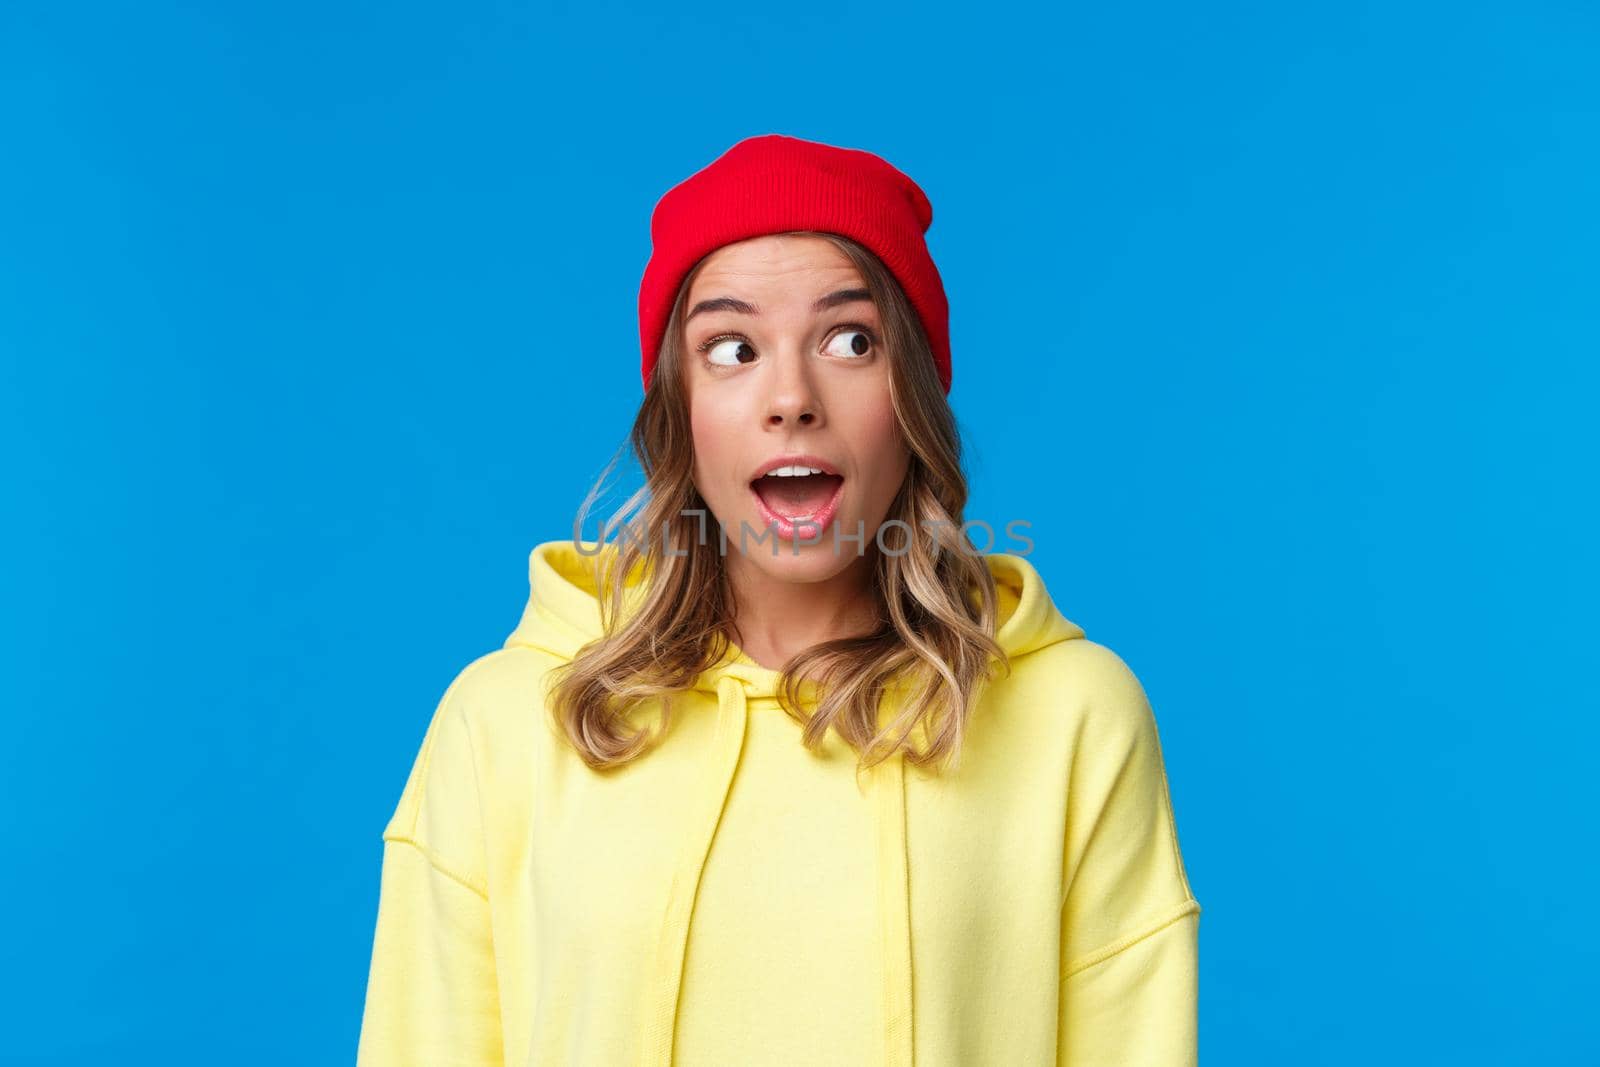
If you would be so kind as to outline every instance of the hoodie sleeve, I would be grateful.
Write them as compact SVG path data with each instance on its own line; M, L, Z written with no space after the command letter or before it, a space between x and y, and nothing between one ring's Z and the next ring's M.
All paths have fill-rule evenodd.
M1139 1064L1149 1067L1192 1067L1197 1063L1198 925L1200 906L1190 889L1181 855L1155 719L1143 688L1126 665L1105 647L1085 641L1085 652L1093 658L1069 789L1062 916L1057 1067Z
M428 727L394 813L384 830L379 903L357 1057L358 1067L434 1067L438 1065L485 1067L502 1064L500 1012L486 873L483 823L469 726L460 709L464 670L445 692Z

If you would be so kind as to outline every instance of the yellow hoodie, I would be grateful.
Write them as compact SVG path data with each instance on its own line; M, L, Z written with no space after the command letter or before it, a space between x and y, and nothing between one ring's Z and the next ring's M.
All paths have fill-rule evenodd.
M1194 1065L1199 905L1185 877L1152 708L1130 668L1058 612L1036 570L1022 556L987 555L1001 595L998 639L1012 660L1012 675L991 682L973 719L954 775L888 760L856 780L856 753L833 733L819 755L800 744L801 726L775 702L777 675L735 649L679 705L662 746L617 771L593 772L575 755L544 711L545 674L602 632L590 564L569 541L547 541L531 552L529 605L504 646L467 665L444 692L384 835L381 888L357 1065L873 1065Z

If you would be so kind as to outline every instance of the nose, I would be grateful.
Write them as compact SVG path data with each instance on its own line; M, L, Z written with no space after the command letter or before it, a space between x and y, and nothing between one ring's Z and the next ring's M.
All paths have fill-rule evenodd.
M803 355L790 353L790 358L776 360L772 366L766 418L769 427L802 427L813 428L822 424L822 407L813 385L807 363Z

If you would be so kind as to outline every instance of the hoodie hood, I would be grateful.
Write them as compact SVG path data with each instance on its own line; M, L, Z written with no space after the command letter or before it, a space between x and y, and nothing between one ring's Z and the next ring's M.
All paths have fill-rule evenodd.
M751 701L777 698L781 673L758 664L731 644L727 657L697 678L694 688L717 696L717 724L714 741L705 756L703 824L684 827L681 856L669 887L664 887L663 928L642 1018L641 1065L666 1067L671 1061L685 952L698 882L734 781L745 742ZM904 755L899 752L871 769L869 786L874 812L878 879L883 939L883 1062L890 1067L912 1067L912 974ZM603 636L599 592L593 579L596 552L615 554L616 546L558 540L541 543L531 551L529 566L530 595L520 621L503 646L537 649L570 661L582 646ZM1059 613L1036 569L1021 556L994 552L984 557L997 585L997 643L1013 659L1055 644L1084 637L1084 631ZM636 573L626 587L637 591Z

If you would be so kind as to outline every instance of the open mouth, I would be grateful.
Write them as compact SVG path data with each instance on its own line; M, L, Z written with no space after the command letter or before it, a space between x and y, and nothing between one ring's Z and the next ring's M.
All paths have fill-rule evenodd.
M844 481L841 476L827 473L794 473L798 468L784 468L752 481L750 486L763 504L775 515L792 521L817 517L836 496Z

